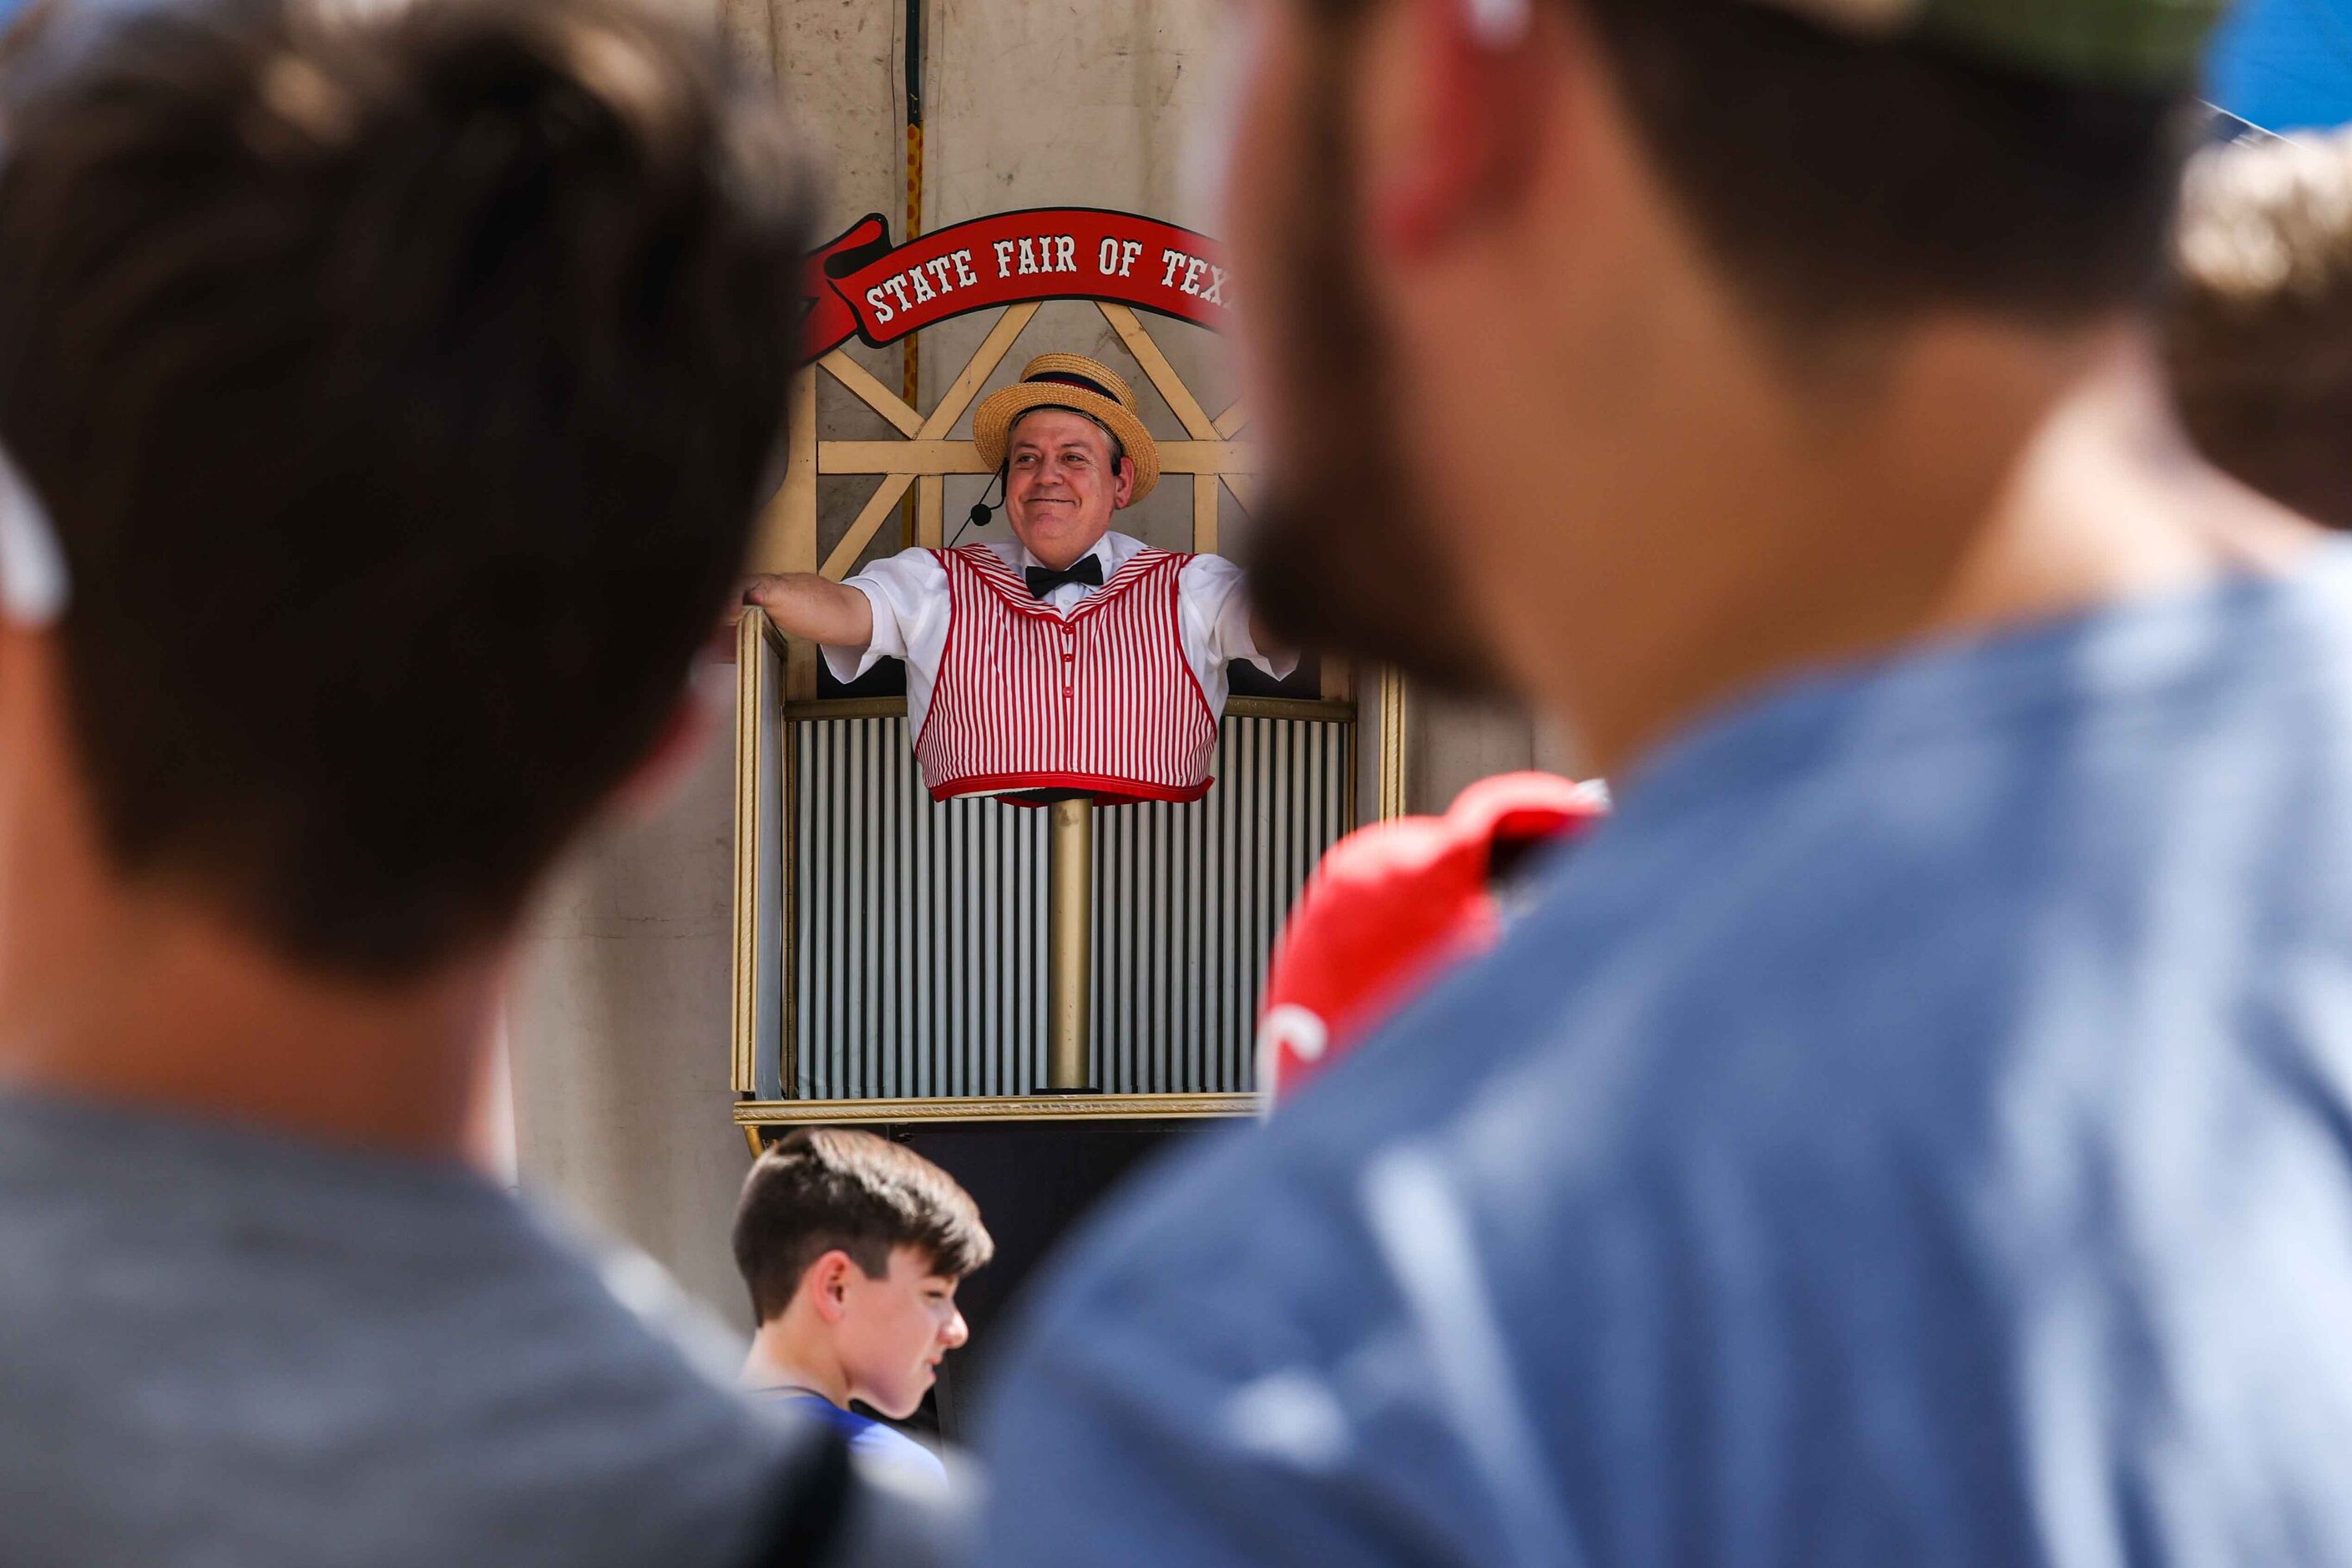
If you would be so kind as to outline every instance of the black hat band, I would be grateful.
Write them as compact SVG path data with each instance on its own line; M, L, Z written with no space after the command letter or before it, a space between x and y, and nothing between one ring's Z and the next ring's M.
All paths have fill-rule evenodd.
M1104 385L1087 377L1067 372L1047 372L1023 378L1026 384L1049 383L1072 386L1089 391L1115 404L1121 401Z

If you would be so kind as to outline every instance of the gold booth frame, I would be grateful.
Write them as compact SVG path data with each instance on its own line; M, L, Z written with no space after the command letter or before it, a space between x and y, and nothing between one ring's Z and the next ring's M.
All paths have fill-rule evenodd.
M782 729L794 721L904 712L903 699L817 701L815 647L784 637L756 609L739 626L731 1037L734 1120L756 1153L762 1129L821 1123L895 1123L1001 1120L1226 1117L1255 1113L1258 1097L1249 1093L1030 1095L980 1099L892 1100L757 1099L759 1054L763 1046L777 1052L787 1093L796 1076L791 1058L794 1005L789 984L795 919L793 773ZM835 581L845 578L912 489L915 544L936 548L943 542L946 476L990 473L972 441L950 437L1042 306L1034 300L1009 305L928 415L919 412L838 347L795 374L783 480L759 526L750 566L758 573L817 572ZM1247 423L1240 403L1212 417L1128 305L1092 300L1185 432L1184 439L1160 442L1161 472L1192 479L1192 550L1211 553L1218 548L1223 491L1251 471L1249 450L1235 440ZM1403 810L1403 683L1385 670L1380 678L1378 811L1385 818ZM1320 700L1233 698L1228 714L1298 719L1358 719L1351 673L1328 661ZM817 403L821 372L887 422L900 439L819 440ZM822 475L878 475L878 486L835 546L819 561L817 481ZM1351 787L1347 818L1359 816Z

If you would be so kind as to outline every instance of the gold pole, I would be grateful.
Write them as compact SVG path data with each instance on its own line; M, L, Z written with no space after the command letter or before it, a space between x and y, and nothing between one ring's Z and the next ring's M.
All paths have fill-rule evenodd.
M908 122L907 128L907 210L905 243L911 243L920 233L923 179L923 129L919 99L916 94L920 70L919 0L909 0L908 76ZM906 336L903 345L902 398L908 407L920 409L919 333ZM902 518L902 545L928 542L919 539L922 517L920 485L908 492Z
M1089 1048L1091 856L1091 803L1084 798L1056 802L1050 806L1049 858L1049 1031L1048 1089L1055 1090L1086 1089L1091 1087Z
M1384 667L1380 673L1380 696L1379 816L1381 820L1394 819L1407 814L1407 795L1405 736L1407 699L1404 677L1394 667Z

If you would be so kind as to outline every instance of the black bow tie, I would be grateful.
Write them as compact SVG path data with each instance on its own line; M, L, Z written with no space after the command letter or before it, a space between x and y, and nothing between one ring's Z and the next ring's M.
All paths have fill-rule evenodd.
M1041 601L1059 586L1075 584L1099 588L1104 580L1099 558L1090 552L1066 569L1057 570L1039 565L1031 565L1024 569L1026 584L1034 598Z

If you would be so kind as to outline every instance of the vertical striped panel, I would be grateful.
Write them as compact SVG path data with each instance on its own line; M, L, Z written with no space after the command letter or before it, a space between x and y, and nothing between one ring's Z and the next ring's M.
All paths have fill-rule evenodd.
M796 1093L800 1098L962 1097L1030 1093L1045 1082L1046 1054L1046 814L978 799L933 804L922 789L901 717L803 721L794 749L796 921L793 947ZM1231 717L1223 724L1214 770L1219 781L1202 802L1110 807L1095 812L1094 1039L1097 1087L1117 1093L1247 1091L1255 1076L1251 1041L1265 968L1283 918L1323 850L1343 831L1353 727L1343 722Z

